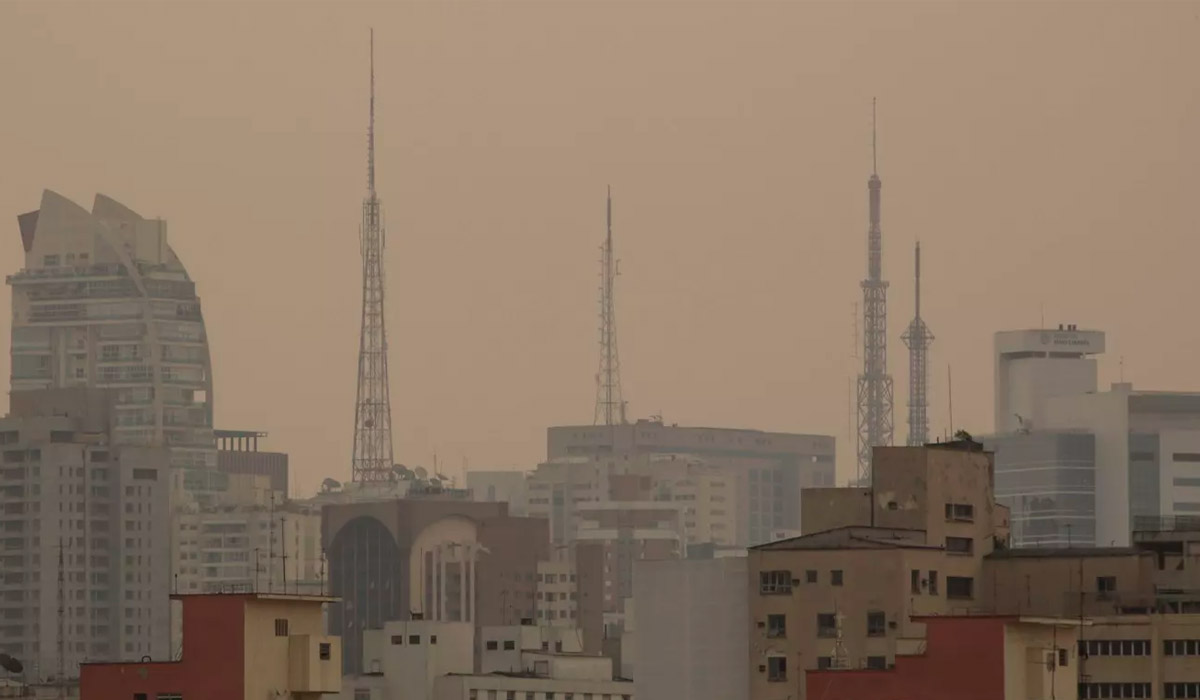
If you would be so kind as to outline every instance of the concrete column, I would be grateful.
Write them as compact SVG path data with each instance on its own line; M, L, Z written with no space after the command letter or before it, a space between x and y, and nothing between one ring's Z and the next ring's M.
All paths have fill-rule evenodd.
M446 621L446 599L447 595L446 580L446 555L444 545L438 545L436 550L437 554L438 592L437 602L438 616L438 621Z

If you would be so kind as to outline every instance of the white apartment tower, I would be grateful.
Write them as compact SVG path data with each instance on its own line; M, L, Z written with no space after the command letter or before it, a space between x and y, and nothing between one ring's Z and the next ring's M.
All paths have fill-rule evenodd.
M170 588L168 449L114 444L112 390L45 390L12 393L12 413L0 419L0 566L0 650L23 662L27 678L44 681L77 678L79 662L170 658L169 592Z
M995 393L994 432L1000 434L1041 429L1045 402L1049 397L1078 395L1096 391L1098 385L1097 362L1094 356L1104 353L1106 336L1100 331L1079 330L1075 325L1061 325L1056 329L1044 329L1005 331L995 333Z
M212 428L212 372L205 328L194 283L167 241L165 221L144 218L105 195L97 195L91 213L54 192L44 191L39 209L18 217L25 267L5 280L12 286L12 391L95 387L115 389L113 440L116 445L168 446L171 467L216 468L216 454Z

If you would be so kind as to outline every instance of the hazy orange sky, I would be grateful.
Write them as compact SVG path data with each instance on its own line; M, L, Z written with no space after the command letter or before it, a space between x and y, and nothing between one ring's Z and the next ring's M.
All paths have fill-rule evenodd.
M878 96L885 276L890 280L889 363L896 382L896 438L903 441L908 377L900 333L912 315L912 244L922 239L925 317L937 338L932 349L931 424L939 435L948 428L946 367L953 366L955 423L977 433L991 430L993 331L1065 322L1109 332L1100 381L1116 381L1123 355L1125 379L1142 388L1200 390L1200 327L1194 312L1200 242L1200 2L600 2L35 2L0 2L0 222L0 268L8 275L22 266L16 215L36 208L44 187L88 205L99 190L144 214L168 219L170 241L198 283L213 352L217 427L269 430L269 447L290 452L296 489L310 492L324 476L349 477L361 291L357 233L365 175L368 27L377 34L379 187L387 218L388 321L396 450L401 462L429 465L435 452L444 469L532 467L543 454L546 425L592 421L597 350L596 290L606 184L613 185L622 377L632 417L661 413L668 422L836 434L842 478L850 476L853 447L847 440L853 309L865 271L866 180L870 167L870 102ZM10 323L4 313L0 343L8 347Z

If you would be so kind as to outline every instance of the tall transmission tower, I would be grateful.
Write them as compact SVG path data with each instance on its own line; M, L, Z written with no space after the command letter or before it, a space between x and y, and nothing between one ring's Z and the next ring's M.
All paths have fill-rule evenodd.
M620 364L618 350L614 292L615 280L619 273L618 264L614 257L613 248L611 187L607 197L606 222L606 238L601 248L600 323L600 346L601 354L600 367L597 376L597 394L593 424L613 425L627 423L625 415L626 404L623 399L620 376Z
M886 302L888 283L882 279L882 238L880 224L881 180L877 173L877 146L875 122L875 103L873 99L872 110L872 144L873 170L868 182L869 196L868 274L861 284L863 294L863 370L858 379L857 391L858 419L858 476L860 484L870 480L873 447L891 445L893 441L893 391L892 378L887 372L887 321Z
M901 337L909 351L909 375L908 432L907 445L912 446L920 446L927 443L929 434L927 393L928 389L928 350L934 338L921 316L920 302L921 251L919 240L915 248L915 316Z
M368 132L367 193L363 203L360 242L363 267L362 279L363 293L352 469L352 479L356 482L375 482L387 479L393 466L393 451L385 316L383 255L386 237L375 182L375 89L373 31L370 40L370 99Z

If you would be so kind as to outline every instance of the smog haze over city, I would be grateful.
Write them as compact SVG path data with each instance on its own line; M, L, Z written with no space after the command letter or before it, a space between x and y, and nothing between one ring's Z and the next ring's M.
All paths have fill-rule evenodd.
M597 291L607 186L612 188L622 382L630 419L660 415L666 422L834 435L840 484L855 475L849 382L861 371L861 281L866 274L867 180L872 168L872 99L877 100L878 171L882 181L883 278L889 282L888 367L896 382L896 442L904 436L907 355L899 336L913 313L913 244L922 244L922 313L936 336L929 356L929 431L938 438L951 432L947 375L953 369L954 427L985 433L992 426L993 332L1070 323L1107 332L1099 385L1123 379L1140 388L1200 389L1195 360L1200 328L1188 319L1200 246L1199 11L1195 2L663 2L0 2L0 89L5 107L0 139L0 208L8 229L0 260L7 275L23 266L16 215L36 209L45 188L86 205L101 191L148 217L161 217L202 298L212 356L216 426L263 430L291 459L293 494L312 493L324 478L350 479L362 285L358 230L366 180L368 29L375 30L377 189L386 211L387 322L396 459L460 476L463 469L531 469L544 455L547 425L592 424L599 357Z

